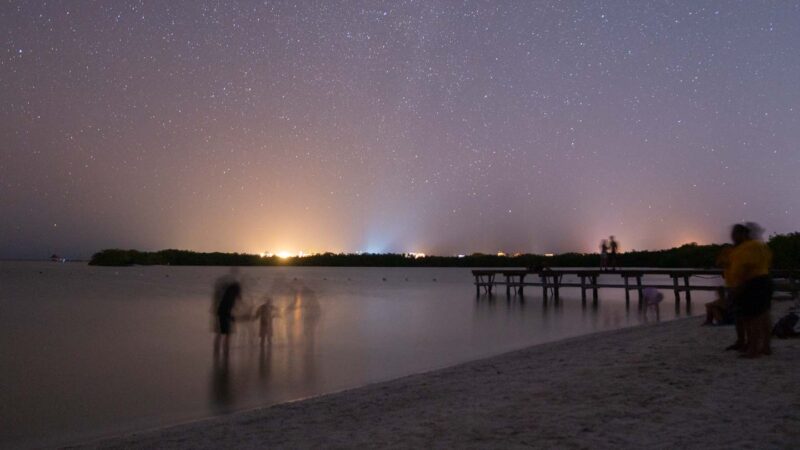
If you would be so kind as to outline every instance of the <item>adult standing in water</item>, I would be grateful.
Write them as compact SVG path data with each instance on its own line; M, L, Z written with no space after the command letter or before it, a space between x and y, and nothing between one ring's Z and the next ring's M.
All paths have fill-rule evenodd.
M224 276L217 281L215 288L215 298L214 307L212 313L216 315L216 334L214 344L214 355L218 355L222 346L223 355L227 358L229 351L229 342L234 320L233 310L236 305L237 301L241 300L242 290L238 277L238 269L234 267L229 275Z
M760 227L753 223L748 226L737 224L732 228L731 237L734 247L730 255L730 265L727 275L736 317L737 341L727 348L743 351L745 357L752 358L771 354L770 341L770 318L769 314L773 289L769 271L771 260L771 251L760 239Z
M609 237L610 257L610 265L613 270L616 270L617 266L618 243L613 235Z

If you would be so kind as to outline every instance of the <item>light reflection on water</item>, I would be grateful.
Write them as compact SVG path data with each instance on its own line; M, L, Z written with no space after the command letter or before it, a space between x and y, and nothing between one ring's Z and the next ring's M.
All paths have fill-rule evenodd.
M259 346L257 322L237 322L228 358L214 358L209 313L214 282L227 268L169 267L100 268L77 264L1 262L0 267L0 324L3 330L0 351L0 447L74 442L103 435L166 425L202 417L298 399L438 368L535 344L597 331L641 324L633 291L631 307L626 309L622 290L601 290L599 306L581 302L579 289L563 289L560 302L542 302L540 291L529 289L524 300L499 295L476 298L469 269L335 268L242 268L245 306L257 306L266 293L272 296L277 314L272 345ZM667 321L677 316L671 294L666 292L660 318ZM699 311L711 294L694 292L695 311Z

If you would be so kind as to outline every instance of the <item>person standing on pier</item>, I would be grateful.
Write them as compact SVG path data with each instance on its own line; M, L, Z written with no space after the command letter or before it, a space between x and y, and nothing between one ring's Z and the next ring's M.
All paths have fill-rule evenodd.
M609 239L610 255L610 259L609 263L613 271L617 269L617 267L618 244L613 235Z
M606 239L602 239L600 247L600 270L602 271L607 269L608 265L608 253L609 247Z

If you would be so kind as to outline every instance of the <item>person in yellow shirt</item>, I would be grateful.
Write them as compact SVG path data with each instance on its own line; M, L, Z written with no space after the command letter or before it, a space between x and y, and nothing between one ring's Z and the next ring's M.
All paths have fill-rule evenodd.
M725 273L725 279L731 293L736 316L737 342L727 349L735 349L744 351L746 357L753 358L771 353L770 344L770 318L769 313L773 289L769 271L772 256L769 248L760 240L753 237L756 230L741 224L733 226L731 235L734 247L729 256L729 265Z

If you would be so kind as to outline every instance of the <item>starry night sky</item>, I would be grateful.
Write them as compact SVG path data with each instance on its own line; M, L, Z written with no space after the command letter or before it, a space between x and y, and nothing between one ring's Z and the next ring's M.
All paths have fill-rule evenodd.
M687 242L723 242L734 221L759 221L769 233L800 231L800 1L512 1L221 2L171 1L4 1L0 7L0 212L0 257L88 256L105 247L239 251L414 251L431 253L595 251L600 238L616 234L624 250L667 247Z

